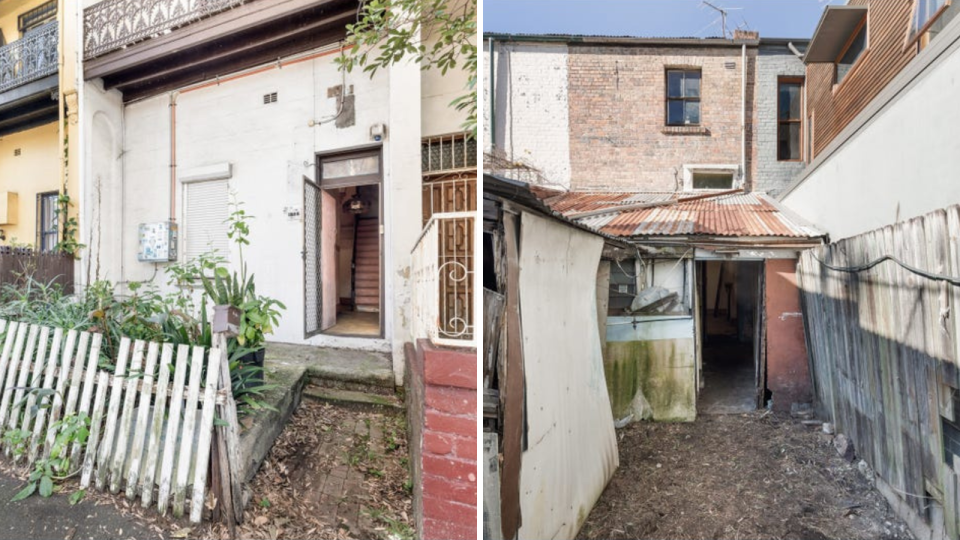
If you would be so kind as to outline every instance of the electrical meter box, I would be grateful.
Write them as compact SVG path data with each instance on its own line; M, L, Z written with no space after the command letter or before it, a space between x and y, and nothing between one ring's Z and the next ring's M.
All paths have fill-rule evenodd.
M178 227L176 223L171 221L139 224L139 245L138 260L142 262L169 262L177 260L178 244Z

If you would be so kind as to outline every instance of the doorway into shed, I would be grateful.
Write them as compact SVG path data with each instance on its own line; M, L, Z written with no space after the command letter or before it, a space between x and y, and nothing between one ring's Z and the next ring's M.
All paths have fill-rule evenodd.
M757 354L760 349L762 317L757 315L763 313L762 276L763 263L758 261L728 261L699 261L697 270L700 329L701 387L698 402L699 412L709 414L731 414L755 410L764 387L761 355Z
M382 233L380 151L374 150L319 158L320 185L305 181L305 228L304 241L306 305L305 332L307 336L318 334L375 338L382 336L381 295Z

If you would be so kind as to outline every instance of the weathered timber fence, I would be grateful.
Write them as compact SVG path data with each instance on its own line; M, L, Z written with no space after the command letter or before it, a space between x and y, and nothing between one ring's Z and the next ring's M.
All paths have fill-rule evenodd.
M17 249L4 246L0 246L0 284L21 284L28 276L42 283L56 282L63 287L66 294L72 294L74 290L74 267L75 259L69 255L46 253L39 253L29 249Z
M130 501L139 496L143 507L155 504L162 515L171 507L175 517L183 516L188 495L190 521L199 522L203 515L214 428L214 411L233 401L226 398L230 383L223 390L221 349L171 345L122 338L113 374L98 368L102 335L0 320L0 390L0 430L19 429L31 433L26 456L30 464L50 454L58 433L58 421L77 413L90 416L89 437L84 445L75 444L69 451L70 470L79 474L82 489L91 486L117 494L122 488ZM31 387L48 391L31 392Z
M959 538L957 474L960 470L960 414L957 397L960 386L960 285L937 279L935 275L960 277L960 207L956 206L803 253L798 270L814 387L820 410L834 420L837 430L851 438L857 452L901 500L936 530L942 509L944 529L950 538ZM876 261L888 255L900 260Z

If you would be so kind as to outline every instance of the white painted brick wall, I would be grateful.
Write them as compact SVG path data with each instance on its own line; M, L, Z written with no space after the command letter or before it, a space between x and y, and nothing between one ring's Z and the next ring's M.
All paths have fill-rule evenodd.
M756 88L757 122L755 129L757 159L753 190L766 192L772 196L777 196L804 167L804 162L782 162L777 160L778 136L778 78L782 76L805 76L805 65L785 47L773 49L761 49L758 59L757 78Z
M562 44L495 43L496 117L496 143L508 156L539 169L550 183L565 187L570 187L569 119L567 84L567 46ZM485 144L489 145L491 140L489 129L489 105L485 105L483 113ZM483 76L484 103L489 104L489 67L486 67ZM484 65L489 66L489 53L486 49L488 44L484 42Z

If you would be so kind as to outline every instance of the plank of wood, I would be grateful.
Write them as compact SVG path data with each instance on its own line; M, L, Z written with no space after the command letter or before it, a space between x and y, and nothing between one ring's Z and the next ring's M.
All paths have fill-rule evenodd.
M108 465L115 443L122 390L130 348L130 338L122 338L117 359L115 359L115 370L111 385L110 394L105 421L104 435L97 458L96 484L97 490L103 490L106 483L108 471Z
M503 412L503 467L501 471L501 525L504 538L514 538L520 525L520 467L523 424L522 411L524 376L519 297L519 218L513 214L504 214L503 219L506 260L506 279L505 336L506 362L500 380L501 405Z
M213 424L218 376L218 370L220 363L221 349L210 349L207 365L206 378L204 386L204 398L199 429L199 436L191 502L190 521L197 524L201 521L206 489L208 467L210 459L211 444L213 433Z
M94 388L98 374L97 367L99 363L99 357L102 344L102 334L96 332L93 336L84 376L82 393L80 398L78 414L90 416L91 400L93 398ZM71 460L79 460L80 456L81 446L79 442L75 442L71 449L69 456Z
M182 419L183 399L183 392L190 347L186 345L179 345L169 410L166 436L161 463L157 504L160 515L166 515L177 456L177 441Z
M165 343L163 347L157 378L156 398L152 422L150 427L149 440L147 447L147 454L142 475L141 492L141 504L144 508L151 504L154 490L154 482L156 475L162 435L162 430L167 398L173 354L173 344Z
M34 462L38 454L40 441L43 437L46 426L46 421L49 405L52 401L52 396L43 396L38 403L39 408L31 439L29 454L28 458L30 463ZM55 377L60 351L60 347L63 336L63 331L59 328L54 328L54 334L45 368L44 379L41 388L46 389L53 389L55 385Z
M28 385L32 387L38 387L42 382L42 371L45 364L46 354L48 345L50 328L43 326L41 329L39 340L39 346ZM25 411L20 429L26 432L30 432L33 425L33 421L37 416L38 409L36 409L37 401L37 392L31 392L27 397ZM17 456L17 462L23 456Z
M236 536L234 530L235 525L243 522L242 489L239 473L240 454L239 445L239 425L234 398L233 399L228 354L221 354L218 387L218 394L224 396L224 402L217 405L217 416L223 421L223 425L217 426L216 430L218 470L221 474L219 481L221 486L220 501L232 536ZM222 333L214 336L214 345L222 351L229 351L227 335Z
M135 428L133 432L133 440L129 464L124 476L127 480L126 485L126 496L128 500L133 500L137 493L145 439L149 422L154 376L159 350L159 344L155 342L150 342L144 372L143 383L140 389L140 397L137 414ZM158 410L163 411L163 404L158 404Z
M23 355L24 344L29 327L28 325L24 324L18 330L13 352L8 365L2 388L3 388L2 399L0 399L0 426L6 425L8 414L9 406L13 396L14 392L17 371Z
M11 356L14 348L14 344L19 333L18 329L19 323L14 322L9 324L5 334L5 341L2 354L0 354L0 388L2 388L5 381L5 374L8 368Z
M101 439L100 435L104 421L104 412L107 390L110 385L110 377L106 371L100 371L98 375L96 393L93 403L93 411L91 415L91 424L81 476L80 487L85 489L89 487L98 453L98 448L102 445L106 444L105 439Z
M52 404L49 411L49 425L46 431L46 438L44 446L44 458L49 458L55 443L58 430L53 428L61 419L63 410L64 398L70 375L70 370L74 357L74 347L77 341L78 332L74 330L69 330L67 335L66 344L59 363L56 388L52 398Z
M188 385L188 395L184 410L184 423L180 448L180 457L173 487L173 515L178 518L183 517L187 484L191 464L194 460L193 449L193 441L196 422L197 408L205 351L203 347L194 347Z
M73 367L73 371L69 381L69 387L64 412L64 417L68 417L76 413L80 394L83 371L86 363L87 356L89 352L90 336L89 332L81 332Z
M29 376L32 372L37 344L40 331L39 325L31 325L25 351L21 362L17 376L15 389L7 426L8 429L15 429L21 422L20 412L24 401L25 388L27 384ZM12 451L11 447L6 447L6 455L9 457Z
M134 349L129 370L128 371L120 421L117 430L117 442L110 468L110 491L115 494L119 492L122 483L127 454L128 442L132 434L133 411L137 395L138 376L140 378L144 355L145 341L137 340L134 345Z

